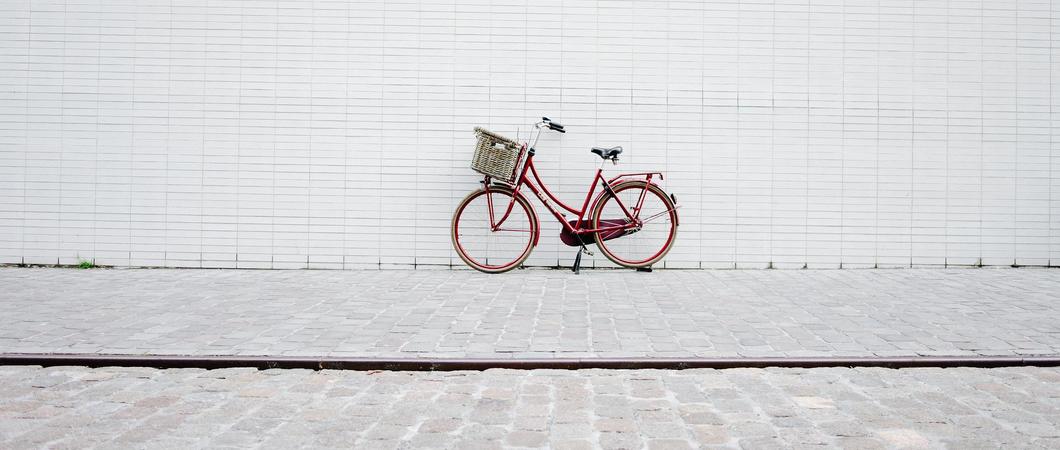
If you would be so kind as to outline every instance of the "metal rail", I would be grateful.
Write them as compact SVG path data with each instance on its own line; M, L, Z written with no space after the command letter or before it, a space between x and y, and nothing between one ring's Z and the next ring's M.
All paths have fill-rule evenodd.
M591 369L655 369L676 370L702 368L722 369L779 367L784 368L856 367L906 368L927 367L967 367L984 368L1022 366L1060 367L1060 356L986 356L874 357L842 357L696 358L547 358L535 359L513 358L416 358L248 356L130 355L98 354L56 354L0 353L0 365L76 366L97 367L115 367L193 368L214 369L240 367L263 369L277 369L427 371L484 370L496 368L528 370L535 369L563 369L568 370Z

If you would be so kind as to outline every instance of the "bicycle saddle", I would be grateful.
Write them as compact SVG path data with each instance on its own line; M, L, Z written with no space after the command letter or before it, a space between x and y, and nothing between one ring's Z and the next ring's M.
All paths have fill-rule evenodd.
M595 147L591 148L591 152L596 154L600 156L604 159L612 159L617 157L623 150L621 146L616 146L611 148Z

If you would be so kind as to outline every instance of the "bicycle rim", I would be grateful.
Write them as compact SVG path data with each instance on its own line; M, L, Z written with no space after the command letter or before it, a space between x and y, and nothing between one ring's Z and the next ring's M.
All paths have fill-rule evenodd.
M670 199L659 187L642 182L625 182L613 188L621 203L617 202L614 195L607 194L601 199L594 213L594 227L598 228L610 221L628 219L621 206L632 213L642 192L646 192L639 217L644 222L642 228L608 240L603 239L608 232L596 233L597 245L605 256L613 262L622 266L635 268L649 266L662 259L673 245L677 227L677 216L675 207Z
M459 205L454 215L452 226L452 238L455 250L465 263L479 271L490 273L500 273L516 268L528 257L532 249L537 228L537 221L525 199L517 197L512 204L512 192L505 190L491 189L489 195L483 190L473 192ZM511 213L496 227L491 225L489 203L493 204L494 221L500 221L511 204Z

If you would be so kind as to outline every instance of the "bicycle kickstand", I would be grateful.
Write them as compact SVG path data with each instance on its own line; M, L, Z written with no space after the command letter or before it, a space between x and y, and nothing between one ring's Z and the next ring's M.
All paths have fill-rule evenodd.
M576 274L580 274L580 270L581 260L582 254L585 253L591 256L594 254L590 251L583 245L578 249L573 266L572 267L572 271Z

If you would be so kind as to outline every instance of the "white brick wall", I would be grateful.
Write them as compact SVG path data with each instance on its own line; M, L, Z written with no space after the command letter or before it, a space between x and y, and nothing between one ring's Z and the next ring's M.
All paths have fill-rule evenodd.
M1060 264L1060 41L1060 2L1044 0L732 1L435 1L7 0L0 12L0 263L74 263L80 256L100 264L205 267L326 268L461 264L449 247L448 226L453 205L478 182L467 166L476 124L511 136L544 114L568 125L568 135L547 135L539 145L539 168L564 199L578 200L597 162L586 150L593 144L626 146L620 170L660 168L683 206L679 241L665 262L668 267L851 267L959 264ZM546 213L542 242L529 262L543 265L568 264L574 252L557 241L558 227Z

